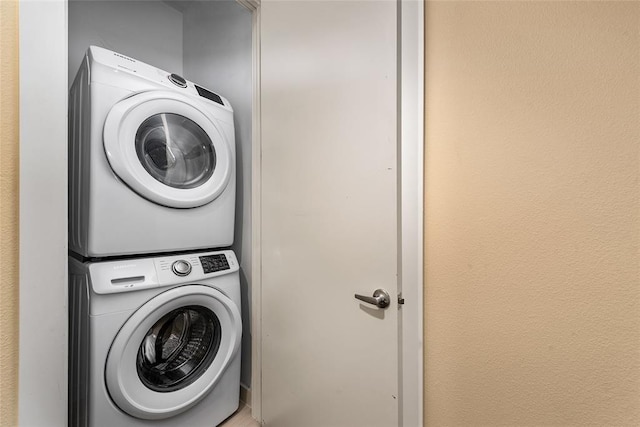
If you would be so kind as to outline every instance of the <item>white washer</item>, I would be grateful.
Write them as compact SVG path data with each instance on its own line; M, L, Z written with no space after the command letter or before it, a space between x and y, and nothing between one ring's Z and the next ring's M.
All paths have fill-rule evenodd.
M133 427L148 426L172 426L213 427L233 413L239 406L241 320L240 290L237 259L230 250L148 258L101 262L82 262L70 257L69 318L70 331L69 358L69 426L106 426Z
M233 111L227 99L178 76L109 50L93 46L88 50L70 91L69 142L69 250L86 257L94 257L228 247L233 243L235 200L235 147Z

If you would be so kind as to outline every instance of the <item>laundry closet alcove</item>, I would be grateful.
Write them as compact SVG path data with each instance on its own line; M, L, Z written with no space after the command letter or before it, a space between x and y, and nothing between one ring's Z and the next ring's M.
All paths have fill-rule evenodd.
M243 356L242 383L248 388L251 382L250 298L251 258L251 187L253 71L252 59L252 11L234 1L72 1L68 2L68 81L70 86L89 46L99 46L184 77L217 93L229 100L234 112L236 168L236 214L233 244L231 248L237 255L241 268L243 331ZM175 223L176 228L189 227L189 224Z
M37 151L22 144L22 196L23 214L22 251L33 253L44 249L49 241L56 242L52 247L71 247L62 236L67 223L66 200L67 174L66 138L62 139L67 119L59 104L67 104L68 94L61 91L63 81L68 91L90 45L100 47L181 76L223 96L233 107L235 142L235 224L232 249L236 254L240 267L242 322L242 358L241 383L245 400L251 383L251 267L252 237L251 200L253 143L258 127L253 125L256 99L255 32L257 3L249 1L72 1L26 2L21 3L22 84L21 101L23 121L22 141L49 140L48 144ZM60 258L63 253L51 250L40 264L44 271L29 268L21 274L21 327L20 420L27 425L49 423L58 424L67 418L66 374L68 334L64 327L67 323L67 289L62 284L67 272ZM51 369L46 369L29 348L47 348ZM40 212L45 205L48 210L46 228L39 231L40 220L24 212ZM32 125L34 115L41 107L50 112L38 127ZM43 312L51 331L45 334L35 315ZM49 287L42 287L42 276L52 276L62 280L50 280ZM54 395L45 391L52 385L60 391ZM191 224L176 222L178 232ZM54 52L57 60L46 60L47 55ZM40 91L37 84L45 84L47 92ZM110 200L116 210L121 200ZM31 410L31 401L42 410ZM49 175L40 180L45 169ZM42 373L33 375L41 367Z

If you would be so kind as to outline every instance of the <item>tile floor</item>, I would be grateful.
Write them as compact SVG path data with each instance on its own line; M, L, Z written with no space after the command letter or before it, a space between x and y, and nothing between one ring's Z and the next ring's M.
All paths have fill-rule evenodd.
M219 427L260 427L259 423L251 417L251 409L243 403L241 401L241 405L237 412L222 423Z

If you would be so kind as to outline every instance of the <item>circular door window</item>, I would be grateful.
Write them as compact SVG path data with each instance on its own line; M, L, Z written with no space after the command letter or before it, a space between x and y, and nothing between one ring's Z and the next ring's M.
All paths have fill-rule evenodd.
M170 187L181 189L191 189L201 186L209 180L214 172L216 161L215 151L210 138L200 126L188 118L173 113L161 113L152 116L143 121L138 130L135 137L135 145L137 156L144 168L154 179Z
M117 103L110 110L105 121L103 133L105 152L112 170L131 189L146 199L165 206L177 208L191 208L201 206L214 200L224 191L234 170L233 140L228 139L206 107L196 100L179 93L160 91L150 91L136 94Z
M241 336L241 320L239 310L235 303L217 289L201 285L186 285L171 289L156 296L136 310L121 327L112 344L106 359L105 379L110 398L121 410L134 417L151 420L168 418L188 410L208 394L238 354Z
M159 392L171 392L187 386L199 378L209 367L219 348L221 336L221 327L217 316L210 310L201 306L189 306L175 309L164 316L150 328L139 347L136 365L139 378L149 389Z

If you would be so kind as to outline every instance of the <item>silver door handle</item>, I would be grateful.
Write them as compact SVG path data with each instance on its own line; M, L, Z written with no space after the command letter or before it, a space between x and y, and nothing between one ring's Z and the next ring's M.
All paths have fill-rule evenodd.
M390 305L390 298L388 293L383 289L378 289L374 291L374 292L372 297L355 294L355 298L362 301L376 306L384 309Z

